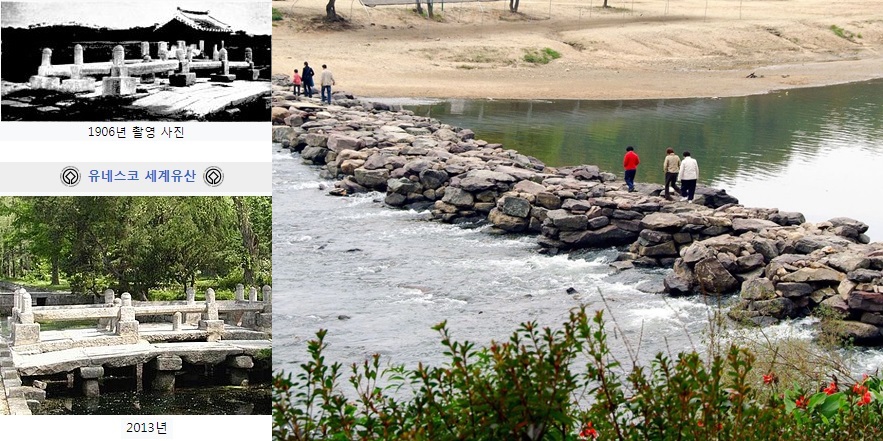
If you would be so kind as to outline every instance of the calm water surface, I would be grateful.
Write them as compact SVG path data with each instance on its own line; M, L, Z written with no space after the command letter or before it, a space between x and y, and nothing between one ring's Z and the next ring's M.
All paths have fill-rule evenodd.
M679 154L688 149L700 164L700 184L724 188L746 206L775 207L788 211L800 211L811 221L822 221L838 216L854 217L870 225L869 236L877 240L883 239L883 212L873 195L880 186L877 177L883 169L883 79L867 82L818 88L799 89L739 98L611 101L521 101L457 100L404 106L420 115L430 115L446 123L472 129L477 137L537 157L552 166L594 164L605 170L619 172L625 146L634 145L642 161L636 179L663 184L662 163L666 148L670 146Z

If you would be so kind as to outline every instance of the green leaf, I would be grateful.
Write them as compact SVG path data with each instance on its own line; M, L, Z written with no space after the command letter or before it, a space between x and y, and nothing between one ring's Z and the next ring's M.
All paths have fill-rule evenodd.
M820 414L827 419L831 419L838 411L845 402L846 401L843 392L840 392L830 395L825 398L824 402L819 409Z

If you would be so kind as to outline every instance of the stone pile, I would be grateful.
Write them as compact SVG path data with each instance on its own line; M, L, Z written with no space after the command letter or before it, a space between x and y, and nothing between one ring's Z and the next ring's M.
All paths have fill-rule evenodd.
M671 201L661 197L662 185L637 183L635 192L627 192L623 182L595 166L553 167L503 146L476 139L474 132L405 111L389 111L389 106L362 102L338 91L333 106L319 106L298 100L278 85L273 112L273 140L299 154L305 163L322 166L321 177L338 180L331 194L344 195L369 191L386 192L385 203L390 206L429 210L435 219L445 222L488 222L502 232L536 234L543 252L552 254L565 250L630 245L613 266L621 270L637 266L671 266L675 270L665 278L665 290L671 294L721 294L741 291L742 301L729 312L732 317L764 325L782 318L808 314L811 308L822 304L840 312L850 320L846 334L862 341L877 342L883 322L883 282L883 244L868 244L866 224L841 217L817 224L806 223L802 214L770 209L746 208L723 190L700 187L693 203Z

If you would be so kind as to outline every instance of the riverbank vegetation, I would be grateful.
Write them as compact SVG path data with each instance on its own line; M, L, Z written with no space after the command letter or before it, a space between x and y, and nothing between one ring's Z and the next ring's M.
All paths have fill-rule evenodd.
M485 348L454 340L444 321L436 326L447 361L441 366L383 367L379 355L346 369L339 363L330 363L323 357L325 330L308 343L309 358L296 372L278 373L274 380L273 415L275 440L494 440L507 439L538 440L660 440L879 439L883 432L883 378L878 374L851 379L848 374L833 375L820 384L784 383L785 372L773 370L787 366L759 364L752 351L733 344L720 345L721 338L701 353L696 350L674 354L658 353L649 365L640 365L631 347L629 369L612 354L602 313L589 314L585 308L574 309L560 329L539 328L536 323L523 323L506 342L493 342Z
M99 294L108 288L130 293L142 299L167 300L184 297L184 286L196 286L199 292L210 287L231 296L236 284L259 285L271 283L271 201L269 197L2 197L0 201L0 278L27 286L69 289L74 292Z

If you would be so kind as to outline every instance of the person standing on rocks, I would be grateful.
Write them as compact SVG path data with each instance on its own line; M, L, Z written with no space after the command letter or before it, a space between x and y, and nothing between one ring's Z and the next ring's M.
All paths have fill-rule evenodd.
M324 63L322 66L323 69L321 77L321 100L326 103L331 104L331 86L336 84L334 80L333 75L330 70L329 71Z
M313 93L314 81L313 79L314 75L314 71L305 60L302 75L302 80L304 91L304 95L308 97L308 98L312 98Z
M664 196L666 200L671 200L669 188L673 188L675 192L680 194L681 190L676 183L680 169L680 159L674 152L673 148L668 148L666 151L667 154L664 161L663 168L665 179L665 185Z
M624 179L628 187L628 192L634 192L634 179L636 175L637 167L640 161L638 156L634 151L634 147L629 145L626 149L626 153L623 162L623 166L625 170Z
M294 69L294 73L292 81L293 83L293 92L296 96L300 96L301 92L302 78L298 72L298 69Z
M691 157L690 151L685 151L683 154L683 160L681 161L678 178L681 182L682 189L681 193L683 197L681 200L685 200L689 202L693 201L699 173L699 169L697 161Z

